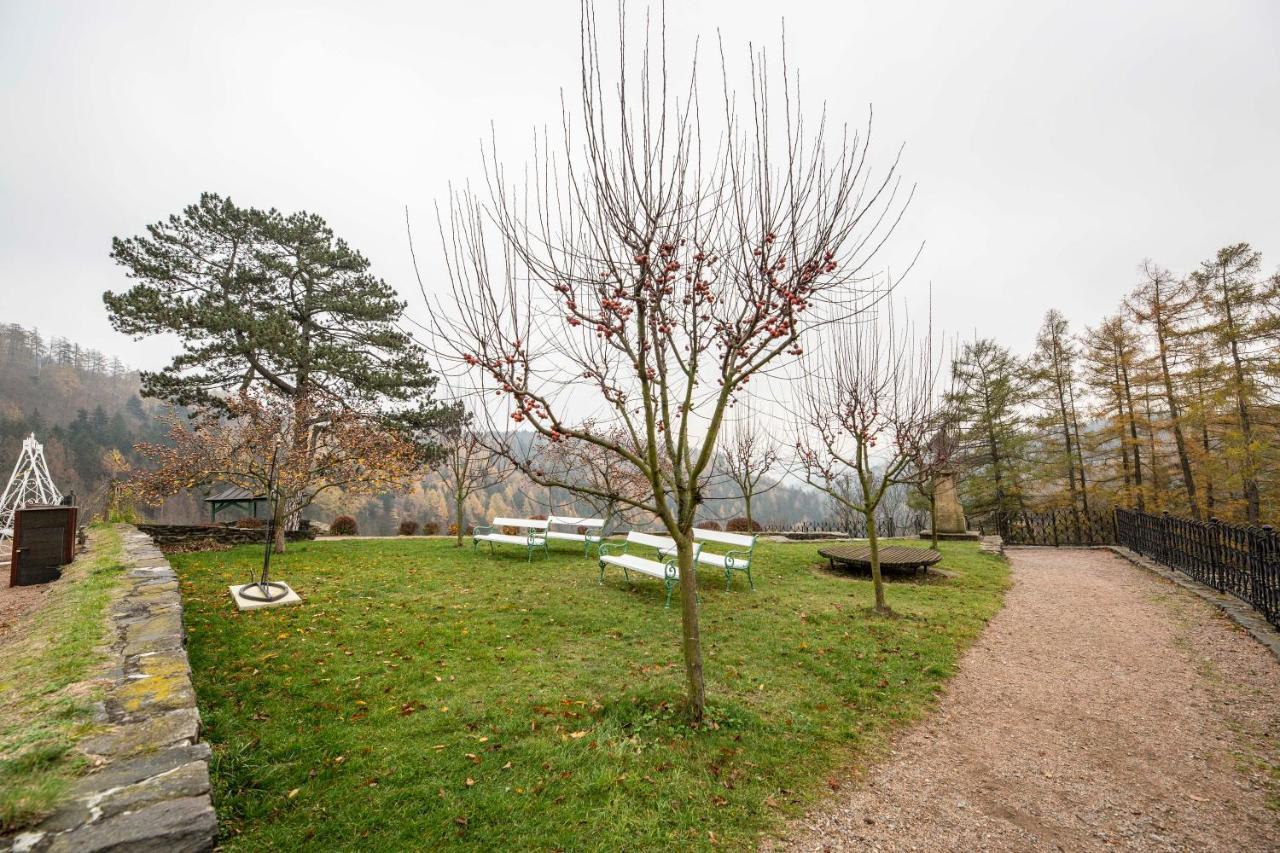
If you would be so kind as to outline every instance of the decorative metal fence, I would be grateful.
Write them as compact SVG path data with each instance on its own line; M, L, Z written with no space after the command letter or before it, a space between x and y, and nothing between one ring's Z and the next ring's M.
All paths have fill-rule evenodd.
M1055 510L1036 512L992 513L972 521L985 536L999 534L1007 545L1067 546L1116 544L1115 516L1109 509L1105 511Z
M1280 533L1271 526L1251 527L1223 523L1213 519L1203 522L1175 517L1165 513L1159 515L1117 508L1115 515L1118 542L1138 553L1164 564L1224 593L1229 593L1248 603L1274 625L1280 629Z

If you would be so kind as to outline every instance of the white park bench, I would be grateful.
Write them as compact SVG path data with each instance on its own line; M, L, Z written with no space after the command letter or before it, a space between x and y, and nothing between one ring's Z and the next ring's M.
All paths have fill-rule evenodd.
M606 519L551 516L548 520L548 527L545 535L548 540L559 540L583 543L584 556L589 554L590 547L594 544L598 548L603 539L603 534L606 523ZM552 529L556 527L571 527L569 531Z
M624 544L602 543L599 547L600 582L603 583L606 566L613 565L622 568L626 580L630 583L630 573L635 572L665 581L666 601L663 607L669 607L672 591L679 578L679 571L676 561L674 540L668 537L632 531L627 534ZM637 551L641 549L653 549L663 560L649 558L634 552L633 548ZM696 561L701 548L701 543L694 543L694 557ZM612 553L610 549L622 549L617 553Z
M695 560L705 565L711 565L723 571L726 579L726 592L731 588L732 572L741 570L747 574L750 588L755 590L750 568L754 546L757 538L754 534L743 534L695 528L693 532L694 542L703 545L711 543L739 546L722 554L710 553L703 548L698 551ZM674 543L660 551L662 556L675 555Z
M699 552L698 561L706 565L712 565L724 571L726 582L726 592L731 588L732 573L736 571L746 572L750 587L754 591L754 584L751 572L751 561L755 543L757 538L755 534L744 534L695 528L693 532L695 542L735 546L722 554L710 553L704 549Z
M505 518L494 518L490 526L477 526L473 532L473 551L482 542L489 542L491 554L495 544L504 544L520 546L526 548L529 562L535 549L540 549L547 555L547 542L546 533L548 525L548 520ZM502 532L502 528L517 528L524 532L519 534L509 534Z

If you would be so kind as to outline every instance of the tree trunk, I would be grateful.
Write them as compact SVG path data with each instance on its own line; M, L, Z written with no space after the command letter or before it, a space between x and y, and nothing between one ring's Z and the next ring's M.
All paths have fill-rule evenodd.
M286 548L285 527L285 512L282 502L277 502L271 522L273 530L273 552L279 554L285 553Z
M1165 333L1161 325L1157 324L1157 335L1158 353L1166 399L1180 465L1184 480L1184 488L1192 517L1198 521L1201 517L1200 507L1197 498L1196 486L1191 468L1182 426L1181 417L1174 392L1168 361L1167 346L1165 340Z
M751 496L749 491L744 491L745 515L747 523L747 534L754 532L754 527L752 521Z
M1145 511L1145 501L1141 461L1140 442L1127 367L1121 361L1121 375L1126 403L1128 411L1129 428L1132 445L1134 481L1136 496L1136 507L1138 511Z
M936 505L936 486L931 488L928 496L930 509L931 536L932 546L935 550L938 548L938 535Z
M1239 336L1234 319L1224 265L1223 270L1223 303L1225 311L1236 390L1238 423L1240 429L1243 448L1241 471L1242 488L1246 504L1246 521L1251 525L1258 525L1261 520L1260 492L1254 460L1252 423L1248 402L1245 376L1239 349Z
M455 499L456 539L456 547L461 548L464 546L464 503L465 499Z
M874 608L877 613L886 614L890 612L886 603L880 564L878 531L876 525L874 508L870 508L864 512L869 543L871 571L875 601Z
M693 555L692 527L676 536L677 564L679 571L679 590L681 609L682 646L687 684L687 712L692 722L699 722L704 718L706 702L697 595L697 580Z

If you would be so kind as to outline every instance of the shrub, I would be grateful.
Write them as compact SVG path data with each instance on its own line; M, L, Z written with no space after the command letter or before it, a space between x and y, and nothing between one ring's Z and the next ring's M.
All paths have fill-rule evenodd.
M457 536L458 530L458 525L452 522L449 526L448 531L449 536ZM471 536L474 531L474 525L468 524L465 531L465 536Z
M438 522L431 521L433 522L425 522L422 526L422 534L428 536L434 536L439 534L440 526Z
M251 517L242 517L233 522L233 527L244 529L262 529L267 524L263 520Z
M398 533L402 536L412 536L416 534L418 530L418 522L410 520L406 520L399 523Z
M721 525L716 521L712 520L704 520L696 523L694 526L699 529L714 531L721 531L722 529Z
M729 520L725 526L725 530L732 532L758 532L762 530L761 525L753 519L749 525L746 517L736 517Z
M339 536L348 535L356 535L358 531L357 523L353 517L346 515L342 515L334 518L330 526L330 534Z

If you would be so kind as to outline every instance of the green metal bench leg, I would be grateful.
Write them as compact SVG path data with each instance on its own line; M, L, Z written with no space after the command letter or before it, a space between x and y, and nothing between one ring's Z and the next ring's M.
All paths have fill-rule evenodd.
M747 567L746 572L748 577L750 590L754 592L754 583L750 567Z
M665 581L666 589L666 600L664 605L664 609L669 609L674 583L670 581Z
M732 569L725 569L725 576L726 582L725 587L725 591L729 592L731 588Z

